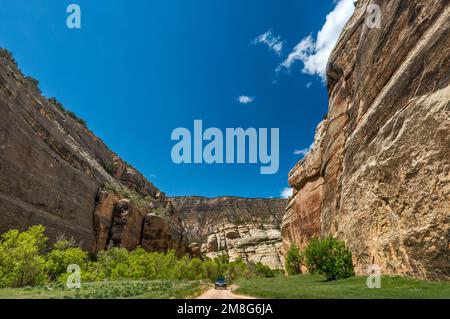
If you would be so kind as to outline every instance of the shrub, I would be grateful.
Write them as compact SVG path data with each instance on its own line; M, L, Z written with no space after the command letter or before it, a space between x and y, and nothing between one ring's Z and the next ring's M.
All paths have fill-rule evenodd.
M78 117L75 113L71 111L66 109L55 97L51 97L53 98L49 98L48 101L49 102L57 108L63 112L75 121L80 124L86 128L87 128L87 124L86 121Z
M231 262L226 254L221 255L213 259L203 260L186 256L179 258L173 250L166 253L156 252L147 252L139 247L130 252L122 248L111 247L107 250L91 256L76 245L73 241L62 239L53 244L46 254L43 253L46 248L47 238L44 234L45 228L41 226L34 226L25 231L12 230L0 236L0 287L17 287L38 285L53 283L64 289L66 281L70 275L67 271L67 267L72 264L78 265L81 270L81 282L101 281L106 279L113 280L131 279L136 280L197 280L208 279L213 281L220 277L226 277L229 282L240 277L252 277L256 276L273 277L274 273L270 268L260 263L255 264L248 264L239 258Z
M41 93L41 91L39 87L39 81L30 76L26 76L25 78L25 82L27 86L31 89L37 91L35 92Z
M126 249L114 247L110 249L105 251L100 251L97 258L98 260L98 265L100 272L104 274L108 278L116 278L121 275L122 264L128 263L129 253Z
M204 261L202 265L202 273L204 277L212 281L216 280L218 277L222 276L222 274L219 269L219 265L216 261L212 260L208 260Z
M229 261L223 259L221 260L226 262L225 263L221 265L222 273L225 278L230 282L240 277L242 277L246 276L248 272L250 267L240 258L238 258L231 262L227 262Z
M44 283L46 280L44 269L44 259L41 254L46 246L47 238L44 234L45 228L42 226L32 226L27 231L21 232L17 230L11 230L3 234L0 238L0 287L21 287L29 285L36 285Z
M62 104L63 103L61 103L54 97L52 97L48 99L49 102L60 110L65 113L66 111L66 110Z
M50 281L58 281L64 283L69 275L70 275L67 271L67 267L72 264L77 264L83 270L87 269L88 253L79 248L71 246L69 240L60 240L55 243L52 250L46 255L46 259L44 267Z
M285 265L286 271L289 276L301 274L302 255L301 254L299 248L294 244L292 244L287 254L285 260Z
M17 63L14 58L12 53L8 50L3 48L0 48L0 57L4 58L10 61L14 64L17 65Z
M259 262L255 264L255 267L256 275L269 278L271 277L275 277L275 273L271 268L266 265L265 265L260 262Z
M354 275L351 252L347 248L343 241L339 241L331 237L328 237L322 240L315 238L310 241L304 252L305 265L311 273L317 273L325 276L327 280L334 280L347 278Z

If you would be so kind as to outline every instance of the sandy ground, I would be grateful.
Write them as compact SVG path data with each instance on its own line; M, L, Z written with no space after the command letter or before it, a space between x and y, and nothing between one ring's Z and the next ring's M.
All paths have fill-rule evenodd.
M217 290L213 288L211 288L195 299L256 299L253 297L247 296L234 294L231 289L221 289Z

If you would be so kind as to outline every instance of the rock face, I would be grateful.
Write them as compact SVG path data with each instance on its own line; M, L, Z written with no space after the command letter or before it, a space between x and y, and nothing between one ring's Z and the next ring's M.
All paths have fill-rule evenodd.
M263 199L253 198L225 197L209 198L197 196L180 196L170 198L173 205L180 215L183 222L184 229L189 237L192 241L201 241L205 240L207 236L215 231L219 225L226 223L230 223L238 225L253 222L270 224L279 229L287 202L285 199Z
M193 197L173 197L171 201L183 220L183 226L188 236L190 241L196 242L196 247L201 243L201 252L211 258L224 253L228 255L232 260L238 257L250 262L261 262L273 268L282 268L281 248L282 244L280 230L281 221L287 201L283 199L260 199L229 197L208 198L191 196Z
M313 235L331 235L346 241L352 253L357 274L364 275L369 264L375 263L381 266L384 274L398 274L430 279L450 279L450 85L450 2L441 0L393 1L378 1L382 15L381 29L369 29L365 22L367 8L371 1L359 0L353 16L347 24L329 60L328 71L329 110L327 120L319 126L314 149L289 175L289 181L296 190L285 216L282 231L286 249L292 241L302 245ZM312 198L318 199L319 204L311 205Z
M0 49L0 141L0 233L13 228L24 229L31 225L38 224L44 225L51 240L63 234L82 242L82 247L92 252L105 248L109 243L131 249L141 245L150 250L165 250L175 248L181 251L185 245L181 228L181 221L174 211L170 202L149 182L138 172L109 150L104 143L85 127L83 121L64 109L55 99L47 99L40 94L36 81L22 74L8 51ZM113 184L118 187L114 191L104 189L107 184Z
M255 263L260 262L268 266L273 269L283 269L283 264L281 254L282 243L280 230L271 225L256 224L250 223L245 225L226 224L219 226L215 232L207 237L207 242L201 246L202 253L211 258L218 256L224 253L228 255L231 261L241 257L245 261Z

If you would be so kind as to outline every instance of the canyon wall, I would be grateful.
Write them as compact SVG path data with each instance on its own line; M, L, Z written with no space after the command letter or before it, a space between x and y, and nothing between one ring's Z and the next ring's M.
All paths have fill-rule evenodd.
M201 252L211 259L224 253L229 256L230 260L235 260L240 257L244 262L256 263L260 262L268 266L273 269L283 269L283 261L281 249L282 245L280 229L270 224L247 223L242 225L230 224L225 224L218 226L214 232L208 236L207 241L201 245Z
M314 149L289 173L289 180L295 191L284 217L282 230L285 251L293 242L303 247L312 236L332 235L345 241L352 252L356 273L363 276L371 263L380 265L384 274L397 274L429 279L450 279L450 44L450 2L446 0L376 1L381 7L381 29L367 27L366 21L368 5L373 1L359 0L356 4L355 13L345 27L329 60L327 71L329 99L328 118L318 127Z
M227 254L233 260L239 257L248 262L260 262L269 266L274 269L279 269L283 267L281 252L282 241L280 231L281 221L287 201L283 199L264 199L229 197L208 198L195 196L186 196L184 197L172 197L171 201L183 220L183 226L191 243L190 247L208 257L213 258L221 254Z
M179 218L168 199L138 172L109 150L103 142L87 129L83 121L67 110L55 99L48 99L41 95L37 81L22 74L12 56L7 50L0 49L0 108L2 115L0 119L0 234L12 228L25 229L30 225L43 224L51 241L62 235L72 237L81 243L82 247L92 252L102 249L111 244L132 249L139 245L149 250L164 251L172 247L181 253L186 245Z

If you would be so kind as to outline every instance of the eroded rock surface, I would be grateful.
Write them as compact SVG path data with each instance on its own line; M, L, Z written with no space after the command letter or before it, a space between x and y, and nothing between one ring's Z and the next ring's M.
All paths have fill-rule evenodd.
M273 269L283 269L283 264L281 252L282 244L280 230L272 225L250 223L245 225L225 224L218 227L214 233L209 235L206 242L201 247L202 252L208 257L213 258L223 254L229 255L230 260L236 260L238 257L247 262L256 263L260 262L268 266Z
M107 146L86 127L83 121L64 109L56 100L43 97L34 80L23 75L7 50L0 49L0 150L0 234L12 228L24 229L31 225L44 224L51 241L64 234L82 243L82 247L90 251L95 251L106 248L109 243L130 249L140 245L149 250L163 251L172 248L183 251L185 245L180 220L165 196L161 193L137 171L109 150ZM118 185L123 189L128 189L127 194L103 190L107 183Z
M382 14L382 29L369 29L365 23L367 7L371 1L361 0L356 3L355 13L346 26L330 58L328 68L329 112L322 132L316 139L320 140L320 160L315 160L311 154L290 173L290 183L297 189L284 219L285 247L294 241L303 246L312 228L315 234L335 236L346 241L353 255L356 274L363 275L371 263L379 264L385 274L398 274L430 279L450 279L450 230L450 2L438 0L403 1L399 0L379 1ZM323 185L313 196L320 198L320 209L315 206L309 209L308 198L314 185L307 186L312 182ZM315 222L300 222L308 216L316 218ZM321 167L316 170L309 170L308 166Z
M203 197L188 196L171 198L172 203L182 218L184 228L188 236L189 240L201 244L201 251L209 257L214 257L221 254L226 254L233 260L238 257L251 262L261 262L273 268L282 268L281 248L282 244L280 230L281 221L287 201L283 199L261 199L230 197L207 198Z

